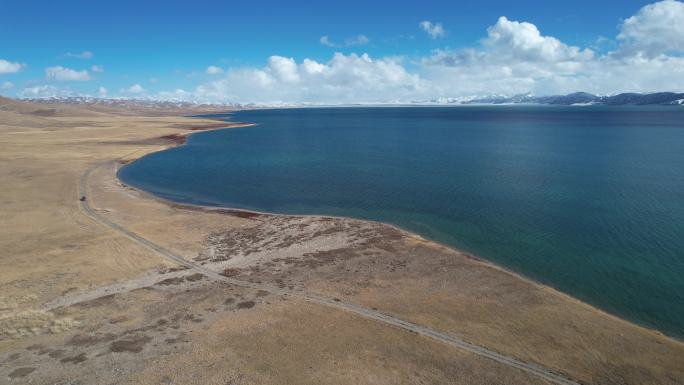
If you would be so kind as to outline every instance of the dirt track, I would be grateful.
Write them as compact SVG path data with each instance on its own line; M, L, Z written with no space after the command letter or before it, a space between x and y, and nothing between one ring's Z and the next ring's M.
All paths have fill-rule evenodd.
M98 222L120 232L126 236L166 258L180 265L185 266L212 279L234 285L268 292L276 295L297 297L306 301L342 310L392 326L396 327L428 337L449 345L524 371L555 383L565 385L579 385L579 383L572 380L563 375L533 364L526 363L490 350L467 342L460 338L442 333L424 326L418 325L363 307L336 299L323 296L286 290L262 284L239 280L222 275L212 270L187 260L117 224L102 216L90 204L90 200L86 199L80 201L85 214ZM104 164L96 164L87 170L80 179L80 187L79 191L81 196L88 197L88 178L92 172Z
M338 218L261 215L174 205L124 186L116 179L111 160L133 153L126 161L180 143L175 139L199 127L216 127L216 122L185 118L106 115L67 109L49 118L0 109L0 174L6 183L0 194L4 228L0 240L0 382L48 384L130 384L149 383L254 384L443 383L475 385L550 384L535 368L585 384L681 384L684 367L683 344L611 316L567 296L468 255L380 223ZM91 209L103 219L147 241L148 246L113 227L95 224L78 200L81 176L94 165L84 186ZM155 247L179 259L162 256ZM517 362L528 364L527 371L517 367Z

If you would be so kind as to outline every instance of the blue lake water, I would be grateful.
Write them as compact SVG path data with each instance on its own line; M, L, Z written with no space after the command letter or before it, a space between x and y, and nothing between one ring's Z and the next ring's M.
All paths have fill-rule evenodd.
M549 285L613 313L681 338L684 334L684 107L600 107L475 106L471 107L371 108L336 108L245 111L225 116L237 121L258 123L251 127L193 134L187 145L152 154L123 168L118 175L126 183L175 201L296 214L328 214L377 220L392 223L431 239L463 249Z

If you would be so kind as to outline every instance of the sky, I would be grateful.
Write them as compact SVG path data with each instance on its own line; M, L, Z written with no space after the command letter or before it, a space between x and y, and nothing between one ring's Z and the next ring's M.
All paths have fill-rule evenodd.
M678 0L648 1L624 0L526 1L354 1L335 2L271 1L72 1L0 0L0 95L23 98L61 96L123 97L225 103L358 103L405 102L447 98L521 94L548 95L584 91L602 95L629 92L684 91L684 2Z

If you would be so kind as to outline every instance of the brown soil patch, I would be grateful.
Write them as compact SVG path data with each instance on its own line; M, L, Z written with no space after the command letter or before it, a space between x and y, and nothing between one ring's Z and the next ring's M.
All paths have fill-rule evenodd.
M72 357L66 357L61 359L60 362L64 363L68 363L77 364L87 361L87 356L84 352Z
M28 114L38 116L46 117L55 116L57 111L54 109L39 109L28 113Z
M247 219L259 217L263 215L263 214L256 213L247 211L229 211L225 213L240 218L247 218Z
M66 342L66 345L82 347L83 346L91 346L103 342L108 342L116 339L116 335L111 333L108 333L100 335L87 335L79 334L75 335Z
M195 273L184 278L188 281L193 282L195 282L203 279L206 277L201 273Z
M182 277L172 277L174 278L169 278L155 283L155 285L162 285L166 286L171 285L177 285L181 284L184 280L184 278Z
M115 341L110 344L109 350L112 352L124 352L137 353L141 352L146 344L153 340L147 336L135 336Z
M244 301L237 304L237 308L241 309L245 309L252 308L255 306L255 302L253 301Z
M236 276L240 274L240 270L238 269L231 268L227 268L220 274L227 277L231 277Z
M175 144L180 145L186 143L186 136L181 134L168 134L170 135L165 135L158 138L165 141L169 141Z
M23 367L15 370L11 372L8 376L11 378L20 378L24 377L33 372L37 369L33 367Z
M61 349L51 351L48 355L52 358L56 358L55 359L62 357L65 352L66 354L66 351Z
M356 251L350 248L337 248L339 249L328 250L309 253L304 253L305 260L300 262L301 263L308 267L315 268L327 265L334 264L339 261L351 259L357 256Z

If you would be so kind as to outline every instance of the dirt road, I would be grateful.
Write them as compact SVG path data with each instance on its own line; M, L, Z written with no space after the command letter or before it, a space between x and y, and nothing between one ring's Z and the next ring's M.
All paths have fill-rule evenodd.
M363 307L334 298L289 290L227 277L177 255L165 248L148 240L103 216L91 204L88 192L88 180L91 173L98 168L107 165L111 165L113 161L93 165L80 177L79 197L87 197L79 202L85 214L94 220L119 232L145 247L154 251L165 258L215 280L243 287L266 291L273 294L295 298L341 310L425 336L459 349L464 350L534 375L557 384L568 385L578 385L580 384L557 372L534 364L523 362L512 357L506 356L481 346L475 345L455 336L445 334L438 331Z

